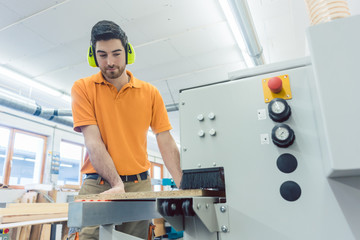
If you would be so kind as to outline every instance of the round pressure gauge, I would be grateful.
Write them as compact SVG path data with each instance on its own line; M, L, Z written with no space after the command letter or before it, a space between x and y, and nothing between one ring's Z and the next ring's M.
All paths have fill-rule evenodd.
M280 98L275 98L269 103L268 107L269 115L272 120L276 122L281 122L285 121L290 117L291 113L291 109L287 102L284 99Z
M286 124L277 124L272 130L272 137L273 143L279 147L280 147L284 148L289 146L292 145L295 139L295 135L293 130Z

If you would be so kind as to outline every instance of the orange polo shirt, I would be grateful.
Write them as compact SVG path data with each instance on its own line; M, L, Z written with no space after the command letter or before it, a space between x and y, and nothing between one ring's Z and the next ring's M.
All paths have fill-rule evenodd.
M150 164L147 155L147 135L149 126L155 134L172 129L171 127L163 100L159 92L153 85L135 78L129 70L127 73L130 77L130 81L126 84L118 92L115 86L105 80L101 72L86 78L81 79L75 82L71 90L72 100L72 108L74 123L74 131L81 132L80 126L93 125L98 125L102 139L114 163L119 175L131 175L140 173L149 170ZM89 159L88 153L83 166L81 170L82 173L96 173Z

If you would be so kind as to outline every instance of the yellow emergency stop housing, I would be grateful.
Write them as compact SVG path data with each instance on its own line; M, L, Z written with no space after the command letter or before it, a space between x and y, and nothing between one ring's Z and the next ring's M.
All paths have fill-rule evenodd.
M271 101L272 99L277 98L281 98L287 100L292 99L292 95L290 85L289 77L286 73L286 75L274 76L275 77L279 77L282 81L282 88L280 92L278 93L273 93L268 86L268 81L273 77L262 79L262 84L263 88L264 98L265 103L267 103Z

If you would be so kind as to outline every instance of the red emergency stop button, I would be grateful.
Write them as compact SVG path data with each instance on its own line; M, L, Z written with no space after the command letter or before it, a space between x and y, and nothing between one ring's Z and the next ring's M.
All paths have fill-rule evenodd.
M273 77L268 80L268 86L270 90L274 93L278 93L281 92L282 88L282 82L281 78L277 77Z

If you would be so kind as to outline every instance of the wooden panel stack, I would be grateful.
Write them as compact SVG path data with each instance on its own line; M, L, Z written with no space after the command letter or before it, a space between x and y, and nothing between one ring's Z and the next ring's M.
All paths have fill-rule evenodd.
M0 224L20 222L38 220L44 219L61 218L67 217L68 211L68 203L14 203L12 204L8 204L6 208L0 210Z
M6 205L6 208L0 208L0 225L5 224L11 228L11 234L10 239L19 240L29 240L50 239L51 229L51 224L41 224L44 223L50 223L60 218L67 218L68 212L68 203L36 203L39 201L45 202L43 198L39 197L37 192L26 192L19 200L20 203L11 203ZM10 226L18 226L22 226L13 228Z

